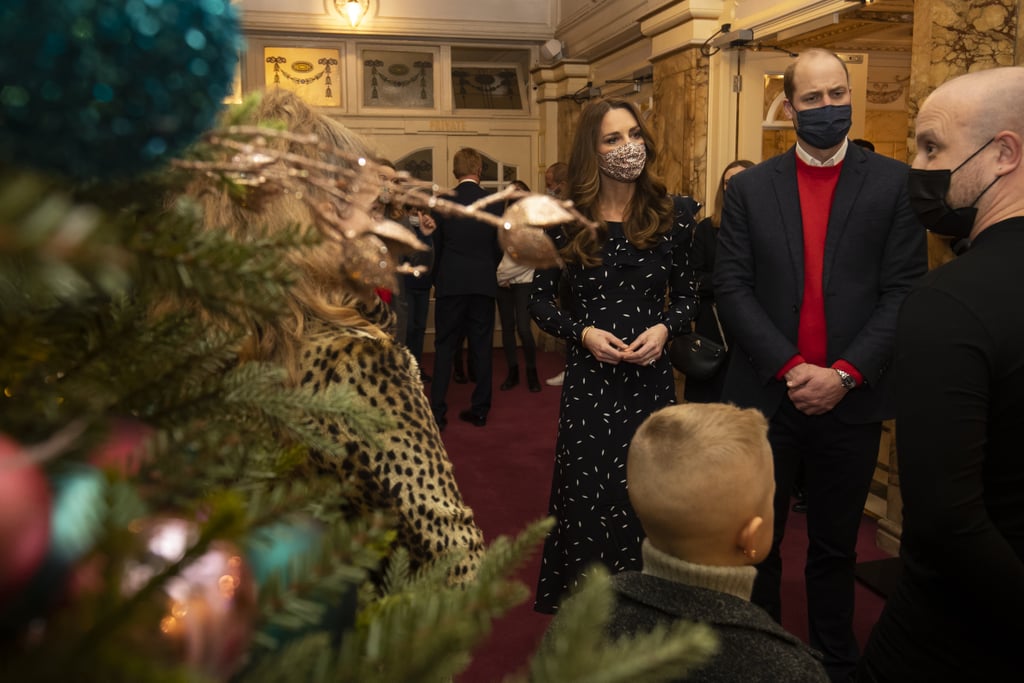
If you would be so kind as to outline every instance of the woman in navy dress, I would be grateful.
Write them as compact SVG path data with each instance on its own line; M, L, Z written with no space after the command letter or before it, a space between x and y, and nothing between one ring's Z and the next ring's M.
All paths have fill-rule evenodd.
M581 212L598 223L597 230L568 225L553 236L567 267L562 270L536 271L529 312L543 330L566 340L569 353L561 399L555 465L548 511L558 522L546 540L534 609L552 614L589 564L601 563L614 573L641 567L642 530L629 503L626 488L627 449L637 427L651 412L675 402L673 371L664 348L672 336L688 331L697 306L695 279L687 259L698 205L688 197L670 197L650 169L656 154L651 135L631 102L607 98L589 103L580 115L569 163L570 197ZM558 277L566 277L575 301L574 311L560 309L557 303Z

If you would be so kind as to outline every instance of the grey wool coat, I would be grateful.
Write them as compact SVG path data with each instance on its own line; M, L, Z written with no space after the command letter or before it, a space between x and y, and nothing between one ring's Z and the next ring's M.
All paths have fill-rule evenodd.
M719 652L701 668L694 670L682 681L716 683L779 683L825 683L829 680L821 664L820 655L774 621L758 606L730 594L684 584L637 572L623 572L611 578L616 597L616 605L607 630L609 635L616 637L650 631L658 624L683 620L704 623L713 629L719 640Z

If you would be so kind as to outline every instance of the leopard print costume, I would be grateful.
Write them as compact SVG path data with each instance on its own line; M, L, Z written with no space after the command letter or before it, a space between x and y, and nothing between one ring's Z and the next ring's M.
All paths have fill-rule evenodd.
M316 394L332 383L350 385L367 408L382 412L393 424L376 435L383 448L375 448L351 432L343 421L321 421L322 428L338 447L334 453L314 455L321 467L355 482L361 498L352 505L353 511L388 510L398 518L398 544L407 549L414 568L456 549L466 555L453 569L449 579L456 584L474 578L483 548L483 535L459 491L452 468L425 395L417 363L405 347L389 339L381 340L362 330L324 326L309 330L301 353L302 385Z

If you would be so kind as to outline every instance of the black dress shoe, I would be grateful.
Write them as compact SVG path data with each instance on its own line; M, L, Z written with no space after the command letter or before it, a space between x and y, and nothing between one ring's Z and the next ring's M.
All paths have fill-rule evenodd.
M482 416L475 413L471 410L466 409L460 412L458 416L460 420L470 423L478 427L482 427L486 425L486 416Z
M528 388L530 392L541 392L541 386L536 368L526 368L526 376Z
M504 382L498 387L503 391L511 389L518 385L519 379L518 366L512 366L509 371L508 375Z
M465 373L461 368L457 368L453 370L452 380L456 383L461 384L467 383L467 378Z

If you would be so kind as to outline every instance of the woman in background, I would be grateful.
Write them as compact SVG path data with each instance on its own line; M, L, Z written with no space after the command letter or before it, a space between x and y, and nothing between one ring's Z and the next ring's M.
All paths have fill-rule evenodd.
M713 214L699 223L696 228L691 256L691 264L696 274L699 300L699 311L694 323L694 331L705 337L722 344L723 340L717 319L712 281L718 230L720 226L725 197L730 178L755 164L751 161L742 159L733 161L727 165L721 176L716 193ZM719 402L721 395L725 364L722 370L709 379L699 380L687 377L685 381L684 397L687 402Z
M508 367L508 375L499 388L503 391L510 390L519 384L519 368L517 358L516 336L517 332L523 348L526 381L530 392L540 392L541 388L536 366L536 341L533 334L528 307L534 272L533 268L519 264L506 252L496 270L498 287L496 299L502 331L502 343ZM529 186L521 180L516 180L512 183L521 191L530 192Z
M569 197L579 211L599 225L595 231L571 224L553 236L566 265L562 273L576 302L571 312L558 307L558 269L535 272L530 312L544 331L566 339L569 351L561 400L554 470L549 509L558 522L546 540L535 605L537 611L554 613L562 597L575 585L584 567L599 562L614 572L640 568L643 532L627 497L625 457L636 427L653 411L675 402L674 374L664 347L670 338L688 329L696 308L695 282L687 258L697 204L687 197L672 198L650 169L657 155L651 135L633 105L626 100L608 99L591 101L581 113L569 161Z

